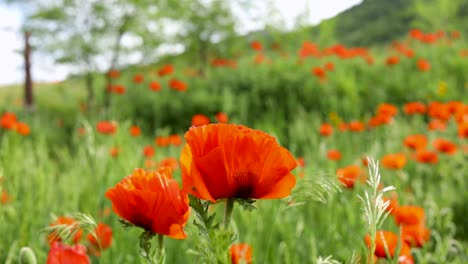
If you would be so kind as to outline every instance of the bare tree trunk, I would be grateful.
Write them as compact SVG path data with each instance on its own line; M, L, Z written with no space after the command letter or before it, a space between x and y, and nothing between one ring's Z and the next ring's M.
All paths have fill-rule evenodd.
M31 49L29 41L31 34L31 32L25 31L24 34L25 45L24 54L24 61L25 65L24 68L25 72L24 95L24 103L25 109L29 111L33 111L34 109L34 104L33 87L31 71Z

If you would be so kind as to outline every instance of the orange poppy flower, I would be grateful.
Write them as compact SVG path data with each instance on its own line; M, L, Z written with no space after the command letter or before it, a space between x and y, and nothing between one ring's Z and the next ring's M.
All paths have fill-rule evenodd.
M411 135L406 137L403 142L405 146L409 148L414 150L418 150L425 149L427 145L428 141L427 137L425 135L421 134L417 134L415 135Z
M117 84L117 85L112 86L111 88L111 92L116 93L114 94L119 94L121 95L126 93L126 88L122 85Z
M138 126L134 125L132 126L131 126L129 130L130 134L134 137L137 137L141 135L141 130Z
M374 128L382 125L389 124L391 123L393 119L392 116L380 114L377 114L379 115L373 117L368 121L368 125L370 128Z
M387 103L381 103L377 108L377 113L378 115L389 116L393 117L394 116L398 113L398 108L394 105Z
M319 78L321 79L319 80L324 80L326 77L326 72L323 68L316 66L318 67L315 67L311 70L312 74Z
M145 147L144 147L143 151L143 155L148 158L153 157L155 153L155 149L150 145L149 145Z
M119 147L113 147L109 150L111 151L109 152L112 157L114 158L118 157L118 156L120 153L121 152L121 148Z
M429 240L431 231L427 228L426 228L424 224L417 224L413 225L402 225L401 227L402 231L402 235L401 235L404 241L406 242L411 246L417 247L421 247Z
M425 215L424 208L416 206L400 206L396 211L394 215L395 221L397 225L413 225L420 224L425 222Z
M159 91L161 90L161 86L159 82L155 81L151 81L149 85L150 90L155 91Z
M404 112L408 115L418 114L422 114L426 113L427 110L426 105L420 102L412 102L404 105Z
M258 41L255 41L251 42L251 48L256 51L262 51L263 49L263 45Z
M327 152L327 157L329 160L338 161L340 160L342 156L341 154L342 153L337 150L333 149Z
M416 160L421 163L436 164L438 161L438 157L437 153L432 151L421 150L416 153Z
M75 219L74 219L70 217L62 216L57 218L54 222L50 224L51 227L60 225L71 226L72 240L73 243L78 243L81 239L83 232L84 231L80 229L78 224ZM49 245L51 245L55 242L60 242L63 240L62 239L59 235L59 234L54 231L52 231L47 237L47 238Z
M447 105L437 102L431 102L428 107L428 115L433 118L439 119L445 121L446 121L450 118L451 114Z
M468 122L463 122L458 124L458 137L463 138L468 138Z
M349 130L355 132L361 132L365 130L365 126L362 122L358 121L351 121L348 125Z
M187 84L177 79L174 78L169 81L169 87L174 90L181 92L183 92L187 90Z
M48 254L47 260L46 264L62 264L66 263L75 264L89 264L91 263L86 253L86 248L82 245L78 244L71 246L58 242L54 242L51 246L51 248Z
M0 127L4 129L9 130L14 129L17 121L16 115L12 113L8 112L5 112L0 118Z
M110 247L112 243L112 237L113 233L111 227L103 223L99 223L94 230L94 234L88 234L87 239L90 243L92 252L97 256L100 256L101 251Z
M181 136L180 136L177 134L173 134L168 137L168 139L170 143L171 144L175 146L180 146L182 144L182 140Z
M369 161L367 157L362 157L361 160L361 164L366 167L368 167L369 163Z
M167 137L159 136L155 138L155 143L156 145L161 147L165 147L169 146L171 142L170 141L169 137Z
M267 199L282 198L289 195L296 182L295 176L291 172L297 165L296 161L289 151L279 145L273 137L264 132L251 129L242 125L224 124L212 124L201 127L191 127L185 135L186 144L182 152L180 160L182 170L183 188L196 197L214 202L218 199L225 198L242 198Z
M106 121L101 121L97 123L96 127L97 131L103 134L109 135L111 134L115 134L116 130L117 132L117 127L115 123L114 122Z
M339 181L347 188L353 188L355 184L356 179L358 179L361 174L361 171L358 165L351 165L349 166L338 169L336 173Z
M133 82L136 84L140 84L144 82L144 76L141 74L135 74L133 77Z
M328 63L325 63L324 68L325 69L329 71L333 71L334 69L334 64L330 62L326 62Z
M393 258L400 243L401 247L399 254L399 263L403 263L402 260L407 258L410 262L403 262L406 263L414 263L414 261L410 251L410 248L407 243L403 241L398 239L398 235L392 232L388 231L377 231L375 239L375 246L376 246L374 254L380 258L387 258L387 249L390 256L388 257ZM371 246L371 240L369 235L365 235L365 240L367 247L370 248Z
M262 53L259 53L255 55L254 58L254 63L257 64L261 64L266 61L267 61L267 60L266 56Z
M428 130L433 131L437 130L441 131L445 131L447 128L447 124L446 122L439 119L432 119L428 124Z
M451 34L452 39L456 39L460 38L461 34L460 35L460 31L452 31Z
M225 113L221 112L220 112L218 113L217 113L215 117L218 123L228 123L229 118L228 117Z
M344 131L348 130L348 125L346 123L342 122L340 122L338 126L338 128L341 132L345 132Z
M113 69L108 72L108 76L113 79L120 77L120 71Z
M186 235L183 229L189 217L188 197L186 193L180 190L177 181L172 178L172 173L170 168L164 167L154 171L147 171L143 169L135 169L133 173L122 180L115 186L109 189L105 195L112 203L112 208L114 212L122 218L131 223L146 230L154 233L168 236L177 239L185 239Z
M0 202L0 203L4 205L8 203L11 199L11 198L6 191L2 190L1 189Z
M206 116L202 114L197 114L192 117L192 126L201 126L210 124L210 119Z
M172 169L173 171L177 169L179 165L177 159L172 157L168 157L160 161L158 166L161 167L168 167Z
M412 29L409 33L410 37L417 40L423 39L422 38L424 34L421 30L417 29Z
M451 101L446 104L447 109L450 114L457 114L457 113L466 111L464 103L459 101Z
M19 122L17 122L15 126L15 129L17 133L23 136L26 136L30 134L30 130L29 126L25 123Z
M386 64L390 66L398 64L400 59L399 58L398 56L390 56L392 57L388 57L386 60Z
M433 147L438 151L447 154L455 154L457 150L457 146L452 142L451 141L440 138L433 140Z
M386 209L386 211L393 215L393 213L394 215L399 207L399 204L397 198L395 197L390 198L384 197L382 198L384 202L389 202L389 204Z
M429 62L427 60L423 59L419 59L417 62L417 66L420 71L423 72L429 71L431 66Z
M332 135L333 129L333 128L330 124L326 123L324 123L320 126L320 130L319 130L321 135L324 136L328 136Z
M388 169L395 169L397 170L403 168L406 163L406 156L402 153L398 153L394 154L389 154L385 155L382 159L382 166Z
M158 75L161 77L172 74L174 72L174 68L173 65L169 64L167 64L165 65L158 70Z
M241 243L239 244L234 244L230 247L231 263L234 264L239 264L243 263L246 264L251 264L252 262L252 248L249 244L245 243Z

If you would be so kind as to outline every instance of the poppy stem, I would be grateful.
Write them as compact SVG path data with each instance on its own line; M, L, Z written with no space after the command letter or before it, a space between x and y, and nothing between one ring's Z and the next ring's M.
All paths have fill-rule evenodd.
M234 199L232 198L228 198L226 201L226 206L224 215L224 219L223 223L226 230L229 227L231 216L233 209L234 203Z
M164 248L164 235L160 234L158 234L158 263L164 263L164 253L165 255Z

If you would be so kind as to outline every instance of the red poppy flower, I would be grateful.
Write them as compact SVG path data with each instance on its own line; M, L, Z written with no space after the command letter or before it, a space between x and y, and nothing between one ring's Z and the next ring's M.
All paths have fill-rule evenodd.
M388 57L386 60L386 64L390 66L398 64L400 59L399 58L398 56L390 56L392 57Z
M168 167L172 169L173 171L177 169L179 165L177 159L172 157L167 157L159 162L158 167Z
M187 90L187 84L179 80L173 78L169 81L169 85L171 89L181 92L183 92Z
M120 77L120 72L117 70L113 69L108 72L108 76L113 79Z
M73 264L89 264L90 260L86 254L86 248L82 245L78 244L71 246L66 245L59 242L54 242L52 245L47 258L47 264L62 264L66 263Z
M395 105L387 103L381 103L377 108L377 113L378 115L389 116L393 117L394 116L398 113L398 109Z
M339 181L347 188L353 188L355 184L355 182L359 177L361 174L361 169L356 165L351 165L346 167L338 169L336 173Z
M254 41L252 42L251 43L251 48L256 51L262 51L263 49L263 48L262 44L258 41Z
M333 71L334 69L334 64L330 62L327 62L324 66L325 69L329 71Z
M389 154L385 155L382 159L382 166L388 169L395 169L397 170L403 168L406 163L406 156L402 153L398 153L394 154Z
M114 122L106 121L101 121L97 123L96 128L99 133L110 135L108 134L113 134L117 131L117 127L115 123Z
M429 62L427 60L423 59L419 59L417 62L417 66L420 71L423 72L429 71L431 66Z
M468 122L463 122L458 124L458 137L463 138L468 138Z
M426 113L427 110L426 105L420 102L412 102L404 105L404 112L408 115L418 114L422 114Z
M100 256L101 251L110 247L112 242L112 237L113 233L111 227L103 223L99 223L94 230L94 234L88 234L87 239L91 245L91 249L92 251L95 255Z
M225 113L222 112L218 112L216 115L216 119L218 122L219 123L228 123L229 118L228 117Z
M446 122L439 119L432 119L428 124L428 130L433 131L439 130L440 131L445 131L447 128L447 124Z
M3 205L8 203L11 199L11 198L5 190L1 190L0 201L1 205L2 203Z
M239 244L234 244L230 247L231 263L234 264L239 264L243 263L246 264L251 264L252 262L252 248L249 244L245 243L241 243Z
M161 90L161 86L159 82L155 81L151 81L149 85L150 90L155 91L159 91Z
M23 136L26 136L30 134L30 130L29 126L25 123L19 122L17 122L15 126L15 129L17 133Z
M393 213L394 215L399 207L399 204L397 199L396 197L386 198L388 197L384 197L382 198L384 202L389 202L389 205L387 206L386 211L393 215Z
M62 216L57 218L54 222L50 224L51 227L55 226L64 225L72 227L70 228L72 234L73 234L72 238L71 238L73 243L78 243L81 239L83 232L79 227L79 226L75 219L74 219L70 217ZM59 234L54 231L47 236L47 239L49 243L49 245L51 245L55 242L60 242L63 240L62 239L59 235Z
M320 126L320 130L319 130L321 135L324 136L330 136L333 132L333 128L330 124L326 123L324 123Z
M447 154L455 154L457 150L457 145L452 142L451 141L440 138L433 140L433 147L438 151Z
M173 134L168 137L168 139L171 145L178 146L180 146L182 144L182 140L181 136L177 134Z
M1 116L0 121L0 126L1 128L9 130L14 129L17 121L16 115L12 113L8 112L6 112Z
M202 114L197 114L192 117L192 126L201 126L210 124L210 119L206 116Z
M183 229L188 219L189 215L188 197L186 193L180 190L177 182L172 177L171 168L164 167L154 171L147 171L143 169L137 169L130 175L126 177L115 186L109 189L106 193L106 197L112 201L112 208L115 213L127 221L137 226L154 233L168 236L177 239L185 239L186 235Z
M305 166L305 159L302 157L298 157L296 161L297 161L297 166L301 167L302 168L306 167Z
M326 72L323 68L319 67L314 67L311 71L313 75L314 75L320 79L320 80L324 80L326 77Z
M451 116L448 106L439 102L431 102L428 107L428 115L431 117L445 121L447 121Z
M118 157L119 153L120 155L121 149L120 147L112 147L109 152L112 157L114 158Z
M340 151L333 149L327 152L327 158L330 160L336 161L340 160L342 156Z
M136 137L140 136L141 132L141 130L138 126L134 125L132 126L131 126L129 130L130 134L134 137Z
M404 140L404 145L409 148L415 150L421 150L426 148L428 141L427 137L425 135L421 134L415 134L417 135L413 135L407 136Z
M149 145L145 147L144 147L143 151L143 155L148 158L153 157L155 153L155 149L150 145Z
M141 74L135 74L133 77L133 82L136 84L140 84L144 82L144 76Z
M173 65L169 64L164 65L162 68L161 67L158 71L158 75L161 77L172 74L174 72L174 68Z
M218 199L227 198L242 198L267 199L282 198L289 195L296 182L295 176L291 172L297 165L296 161L289 151L279 145L273 137L261 131L251 129L242 125L224 124L212 124L200 127L191 127L185 135L186 143L180 158L184 190L199 198L214 202Z
M348 125L349 130L355 132L361 132L365 130L365 126L364 123L363 123L359 121L351 121Z
M425 213L423 208L422 207L414 206L400 206L394 215L395 221L397 225L413 225L420 224L425 222Z
M427 228L426 228L424 224L416 224L414 225L403 225L401 226L402 232L402 236L403 240L409 244L411 246L417 247L421 247L429 240L431 231Z
M121 95L126 93L126 88L122 85L116 84L118 85L113 85L111 88L111 92L113 92L113 93Z
M170 143L169 137L167 137L159 136L155 138L155 143L156 145L161 147L165 147L169 146L171 142Z
M431 151L421 150L416 153L416 160L421 163L434 164L436 164L438 161L438 156L436 152Z
M390 256L388 257L393 258L399 245L401 246L399 253L399 263L402 263L402 259L408 259L408 262L403 263L414 263L413 257L411 255L410 248L407 243L403 241L398 239L398 235L392 232L388 231L377 231L375 239L375 244L376 246L374 254L380 258L387 258L387 249ZM371 240L369 235L365 235L365 239L366 244L370 249L371 245Z

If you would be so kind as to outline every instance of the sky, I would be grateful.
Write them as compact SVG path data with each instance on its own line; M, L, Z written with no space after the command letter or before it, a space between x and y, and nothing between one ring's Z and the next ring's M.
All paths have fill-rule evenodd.
M19 32L22 16L21 10L12 7L0 5L0 85L22 83L23 79L23 56L17 51L22 49L23 45L22 37ZM272 0L276 7L286 28L291 29L294 25L298 15L303 14L308 4L310 14L308 14L310 24L316 24L325 19L330 18L343 11L361 2L361 0ZM65 79L70 71L70 68L54 65L50 58L33 56L32 61L33 68L32 73L34 81L39 82L44 82L57 81ZM237 15L240 20L240 26L239 31L243 33L263 28L263 23L245 14L239 13ZM264 9L265 5L260 3L266 3L270 1L255 1L259 8Z

